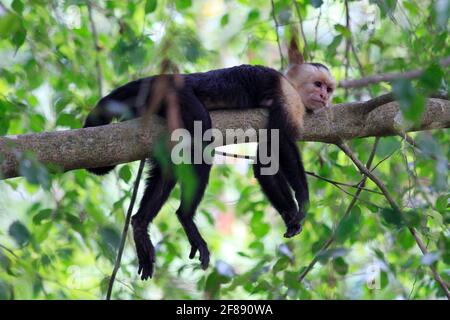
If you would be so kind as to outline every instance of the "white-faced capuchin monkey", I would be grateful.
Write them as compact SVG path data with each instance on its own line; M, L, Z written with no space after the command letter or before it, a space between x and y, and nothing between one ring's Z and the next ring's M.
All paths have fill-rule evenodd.
M292 237L301 231L301 222L304 218L309 199L308 185L300 153L295 142L301 130L304 113L328 106L335 87L335 82L327 67L319 63L305 63L295 41L291 41L289 52L289 66L284 74L271 68L260 66L244 65L198 73L170 75L157 75L130 82L116 89L101 99L87 117L84 127L90 127L108 124L114 119L126 120L144 115L154 96L158 94L156 83L162 79L171 86L170 94L176 96L182 126L193 135L194 121L201 121L203 132L211 128L210 110L228 108L244 109L263 108L269 110L268 129L279 129L279 171L273 175L261 175L262 166L258 158L254 165L254 174L267 198L280 214L286 226L285 237ZM139 263L138 273L143 281L153 276L155 258L155 251L148 233L148 227L168 198L177 181L171 170L162 170L168 166L160 163L152 156L148 161L151 167L146 183L146 187L138 210L132 219L135 244ZM206 243L200 234L194 222L194 215L203 195L208 182L211 167L210 163L192 164L197 177L197 187L194 195L187 204L183 197L180 206L176 213L185 231L191 246L189 258L194 258L198 250L201 267L205 270L209 266L210 255ZM162 98L159 103L157 114L167 119L170 115L167 111L169 105L168 98ZM112 170L114 166L86 169L94 174L103 175ZM174 168L174 164L169 164L169 168ZM181 185L181 193L186 192ZM120 106L127 110L125 114Z

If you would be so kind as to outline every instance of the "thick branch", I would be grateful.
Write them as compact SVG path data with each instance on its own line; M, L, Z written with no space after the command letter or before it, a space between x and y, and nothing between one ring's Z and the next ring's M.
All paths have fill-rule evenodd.
M165 131L165 126L162 118L154 117L147 126L140 126L140 119L92 128L0 137L0 157L2 178L10 178L19 176L19 162L18 157L23 151L28 150L34 153L40 162L57 164L66 171L75 169L120 164L142 159L148 156L152 146L159 135ZM315 113L305 115L304 132L300 140L333 143L360 137L395 135L400 134L399 123L400 114L397 102L392 102L379 106L368 113L366 106L370 106L374 103L370 101L365 103L352 103L337 105L331 108L322 109ZM225 133L225 129L261 129L265 127L267 120L267 111L262 109L250 110L227 110L215 111L211 113L214 127ZM421 124L416 127L407 129L404 131L416 131L450 127L450 101L439 99L429 99ZM252 141L256 141L256 137L252 137Z

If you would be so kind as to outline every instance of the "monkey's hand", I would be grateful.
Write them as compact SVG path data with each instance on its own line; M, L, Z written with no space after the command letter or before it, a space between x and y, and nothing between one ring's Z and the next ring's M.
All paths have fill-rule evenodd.
M141 280L146 280L152 277L154 269L155 257L155 250L148 235L146 230L138 227L134 227L134 237L136 249L137 254L139 263L138 273L141 277Z
M199 246L191 244L191 250L189 256L190 259L193 259L195 256L198 249L199 252L200 257L199 258L202 269L204 270L208 268L210 259L210 254L208 249L206 243L201 243Z

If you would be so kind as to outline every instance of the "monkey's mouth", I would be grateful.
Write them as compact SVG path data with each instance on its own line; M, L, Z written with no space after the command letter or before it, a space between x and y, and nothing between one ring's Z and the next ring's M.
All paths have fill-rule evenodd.
M313 99L315 98L311 99L314 103L318 104L324 107L326 106L326 101L319 99Z

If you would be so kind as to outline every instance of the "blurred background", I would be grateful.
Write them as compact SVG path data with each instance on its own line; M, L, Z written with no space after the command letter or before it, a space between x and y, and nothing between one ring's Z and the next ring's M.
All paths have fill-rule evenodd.
M281 70L288 60L286 47L292 25L299 29L299 42L308 60L326 64L338 81L387 72L400 72L422 68L426 70L419 79L382 83L359 89L337 90L333 103L365 100L393 90L401 101L404 118L415 120L423 113L425 93L448 89L449 71L439 65L439 61L450 55L448 34L450 1L386 0L343 1L339 0L220 0L48 1L0 0L0 135L9 135L80 128L86 116L98 99L114 88L134 79L158 73L163 59L168 58L185 74L247 63L265 65ZM302 234L291 239L283 238L284 226L280 217L269 205L252 175L251 160L236 159L214 166L206 194L196 215L197 224L209 246L212 260L208 271L200 270L198 260L188 260L190 246L175 213L180 197L178 186L150 228L151 237L157 248L156 272L152 281L142 282L137 276L137 261L130 233L112 296L116 299L428 299L443 298L445 294L431 276L429 265L435 266L447 282L450 278L449 199L448 177L450 146L448 129L410 134L421 149L414 148L401 137L386 137L379 140L372 166L419 232L431 253L423 257L404 221L395 217L386 200L374 184L368 181L357 202L348 210L362 176L353 164L335 145L299 142L306 169L319 177L309 176L311 204ZM52 175L31 156L21 163L21 174L25 177L0 181L0 299L104 299L139 163L120 165L103 179L79 170ZM351 140L350 145L361 161L367 162L376 138ZM252 154L254 146L231 146L225 151ZM317 262L305 275L305 270L314 258ZM330 238L333 243L324 250L320 250Z

